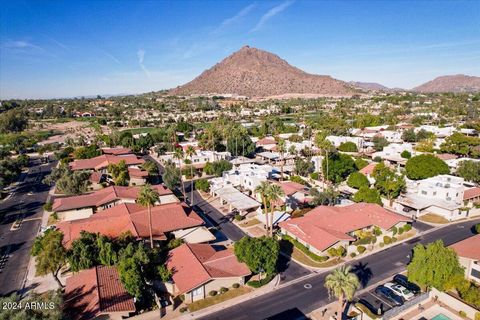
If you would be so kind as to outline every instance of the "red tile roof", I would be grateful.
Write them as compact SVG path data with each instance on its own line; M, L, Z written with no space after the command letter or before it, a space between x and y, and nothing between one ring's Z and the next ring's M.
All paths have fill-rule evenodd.
M301 184L295 182L289 181L285 181L283 182L279 182L277 183L281 188L285 194L286 195L292 195L298 192L305 192L305 186Z
M92 172L89 178L90 181L96 183L100 183L102 177L102 173L100 172L95 171L93 172Z
M367 176L372 174L374 169L378 163L374 162L373 162L371 163L370 163L366 166L360 170L358 171L366 176Z
M75 160L71 163L69 165L72 170L100 170L108 167L109 164L119 164L122 160L126 162L127 165L140 165L146 162L140 158L135 155L131 154L123 155L108 155L104 154L90 159L85 159Z
M258 146L274 144L278 144L277 143L274 138L264 137L266 138L263 138L257 141L256 144Z
M126 232L130 232L134 237L141 238L149 238L148 217L148 213L147 209L135 203L124 203L95 214L85 219L61 222L57 224L57 228L64 233L64 243L68 248L73 240L79 238L82 230L95 233L100 233L110 237L115 238ZM194 227L203 225L204 221L190 208L184 204L176 203L170 203L152 207L152 230L154 239L165 239L165 233Z
M279 223L280 227L290 233L319 250L322 251L330 247L340 240L355 240L348 233L371 226L378 226L386 231L400 222L409 222L411 219L389 211L376 204L358 203L348 206L342 207L320 206L307 213L304 217L289 220Z
M112 186L87 194L76 196L57 198L54 201L52 209L57 212L76 209L101 206L121 199L136 200L141 189L141 187ZM172 191L161 185L152 186L161 196L164 195L172 194Z
M67 278L64 297L70 319L91 319L101 314L105 314L117 312L122 312L126 313L135 311L135 307L133 299L126 291L119 279L119 274L115 267L102 266L98 266L91 269L84 270L68 278Z
M454 244L449 247L453 249L454 249L458 256L461 257L468 258L474 260L480 261L480 234L476 234L478 235L473 236L461 241Z
M133 151L129 148L118 147L116 148L103 148L101 149L103 153L103 154L120 155L131 154L132 152Z
M217 251L209 244L183 244L183 245L171 251L167 263L168 269L172 270L172 277L179 291L178 294L188 292L213 279L224 278L228 278L246 276L251 273L248 267L243 263L239 262L234 254L232 249Z
M128 172L130 177L143 178L147 177L148 176L148 172L147 171L136 168L128 168Z
M480 197L480 187L473 187L475 188L471 188L464 191L464 195L463 200L468 200L473 199L479 197Z

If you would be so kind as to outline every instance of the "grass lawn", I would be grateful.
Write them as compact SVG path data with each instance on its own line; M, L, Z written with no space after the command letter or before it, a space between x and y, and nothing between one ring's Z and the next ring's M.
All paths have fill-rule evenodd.
M341 259L332 258L324 262L318 262L311 259L301 251L293 246L293 250L291 256L293 259L303 264L311 267L324 268L330 267L338 264L344 261Z
M424 222L430 223L443 224L449 223L450 222L446 219L438 215L432 213L428 213L418 218L420 220Z
M254 289L244 286L242 286L236 289L231 288L226 292L222 294L219 294L213 297L208 297L204 299L188 304L188 309L192 312L200 310L205 308L225 301L247 293L252 291Z
M258 224L261 222L258 219L254 218L252 219L247 221L241 222L239 224L240 228L241 227L247 228Z

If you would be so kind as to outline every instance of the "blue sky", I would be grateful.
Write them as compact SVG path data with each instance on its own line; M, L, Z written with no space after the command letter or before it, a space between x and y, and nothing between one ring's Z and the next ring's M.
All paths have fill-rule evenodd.
M388 86L410 88L441 75L461 73L480 76L480 1L319 1L107 1L18 1L1 1L0 13L0 98L30 98L63 97L102 94L138 93L169 88L185 83L226 56L245 45L257 47L277 54L293 65L311 73L326 74L339 79L378 82Z

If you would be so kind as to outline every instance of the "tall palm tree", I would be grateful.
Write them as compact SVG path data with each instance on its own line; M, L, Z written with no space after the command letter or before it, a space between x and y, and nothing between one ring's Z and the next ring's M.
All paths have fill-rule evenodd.
M193 157L196 153L195 148L191 145L187 147L186 152L186 154L189 158L190 156L191 163L190 167L191 171L191 197L190 202L192 206L194 205L193 188L194 179L193 178Z
M281 157L281 179L283 182L284 174L284 168L285 160L284 156L286 151L286 145L285 140L281 139L280 138L277 144L277 151L280 153Z
M153 248L153 239L152 226L151 207L155 205L155 203L160 201L159 193L155 190L152 188L150 184L146 184L141 189L137 199L137 203L138 203L142 206L147 207L148 211L148 219L150 239L150 243L152 250Z
M267 233L268 233L269 227L268 208L267 207L267 195L269 191L269 183L265 181L263 181L255 188L255 192L260 194L261 195L262 203L263 203L264 211L266 222Z
M273 237L273 233L274 215L274 210L276 206L277 201L284 195L284 193L280 186L276 184L271 184L268 189L267 196L268 199L270 203L270 215L271 213L270 222L270 236Z
M185 188L182 179L182 175L181 160L184 159L184 153L182 148L180 147L176 148L175 148L173 156L173 158L178 160L178 164L180 177L180 182L182 187L182 191L185 198Z
M346 302L352 300L356 290L360 287L360 282L356 274L351 271L351 267L343 265L333 270L326 278L324 284L328 291L330 296L334 296L338 298L339 306L339 314L341 320L342 318L343 311Z

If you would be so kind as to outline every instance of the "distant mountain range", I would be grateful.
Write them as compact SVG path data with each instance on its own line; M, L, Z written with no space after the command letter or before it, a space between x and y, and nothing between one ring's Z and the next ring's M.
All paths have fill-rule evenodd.
M244 46L191 81L186 84L170 90L168 94L177 95L235 95L253 98L264 97L296 97L301 96L306 97L329 96L349 96L367 91L382 91L386 92L401 91L432 92L473 92L480 91L480 77L462 75L444 76L435 79L410 90L395 88L389 88L381 84L368 82L346 82L324 75L310 74L293 66L273 53L248 46Z
M480 92L480 77L458 74L460 75L450 75L438 77L430 81L423 84L412 89L412 91L429 93L450 92L458 93L463 92Z
M268 52L247 46L245 46L201 74L189 83L171 90L170 94L182 95L197 94L230 94L251 97L302 96L350 96L356 93L355 89L344 82L333 78L329 76L309 74L291 65L276 55Z

